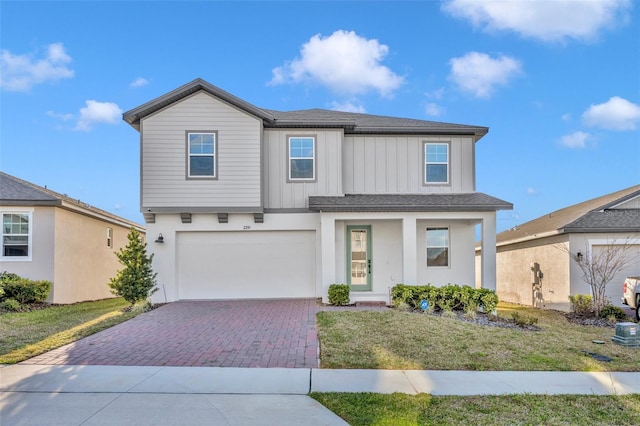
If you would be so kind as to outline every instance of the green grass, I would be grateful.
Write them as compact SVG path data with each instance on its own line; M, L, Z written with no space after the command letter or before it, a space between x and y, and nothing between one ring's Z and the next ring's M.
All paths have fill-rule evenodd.
M328 311L318 313L318 336L320 344L321 368L472 370L594 371L640 371L640 349L628 348L611 343L611 338L615 333L614 326L604 328L570 324L561 312L503 304L498 307L498 315L509 319L514 310L522 315L537 317L541 331L527 331L484 326L444 317L391 310L383 312L363 311ZM612 358L612 362L597 361L582 351L599 353ZM593 340L605 341L604 345L594 344Z
M423 425L615 425L640 425L640 395L612 396L537 395L470 396L466 397L420 395L359 393L312 393L311 396L353 426L365 425L394 426Z
M0 314L0 364L13 364L44 353L125 321L142 313L142 309L137 308L128 313L121 310L130 304L121 298L103 300L65 305L57 305L33 311L17 313L6 313Z

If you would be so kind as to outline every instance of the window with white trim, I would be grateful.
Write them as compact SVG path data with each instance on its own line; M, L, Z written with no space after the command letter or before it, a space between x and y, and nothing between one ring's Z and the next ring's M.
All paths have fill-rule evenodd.
M435 227L426 229L426 249L427 267L449 267L449 227Z
M431 184L436 183L441 184L445 184L449 182L449 144L445 143L425 143L424 146L425 166L424 171L424 180L425 184Z
M2 257L6 260L28 260L31 256L32 239L31 228L31 213L23 212L2 212Z
M304 180L308 181L315 180L315 138L304 136L293 136L288 138L288 161L289 175L288 177L290 181L300 181Z
M192 178L217 178L217 132L187 132L187 149L188 153L187 168L187 177Z
M107 247L109 248L113 248L113 229L109 227L108 227L106 231L106 239Z

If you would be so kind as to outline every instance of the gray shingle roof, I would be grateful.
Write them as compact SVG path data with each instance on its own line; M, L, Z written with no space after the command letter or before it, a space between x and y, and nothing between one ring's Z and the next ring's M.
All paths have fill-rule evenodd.
M112 222L130 226L134 226L143 232L145 230L142 226L134 222L88 204L84 203L77 199L73 199L65 194L61 194L44 187L42 187L0 171L0 205L7 206L21 206L25 207L40 206L59 206L67 209L80 210L85 214L89 214Z
M640 196L640 184L631 187L558 210L498 234L496 243L503 245L515 242L540 238L544 235L573 232L618 232L623 231L640 232L640 209L615 209L616 205L636 197Z
M7 205L60 205L62 198L47 190L0 171L0 204Z
M138 130L140 126L140 120L149 115L199 91L204 91L238 108L263 120L264 128L324 128L343 128L346 133L376 133L399 134L436 134L471 135L481 137L489 131L487 127L456 124L364 114L317 109L302 110L285 112L259 108L199 78L172 91L123 114L123 120Z
M483 193L467 193L463 194L348 194L344 196L309 196L309 209L314 211L333 212L420 212L443 211L485 211L508 210L513 208L512 204Z

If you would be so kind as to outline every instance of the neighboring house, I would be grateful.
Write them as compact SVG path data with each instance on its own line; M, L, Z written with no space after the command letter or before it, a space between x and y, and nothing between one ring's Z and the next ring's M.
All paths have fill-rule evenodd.
M161 292L155 293L155 300L255 298L322 298L325 302L331 283L348 283L352 302L389 301L389 289L398 283L473 284L475 275L474 253L476 225L480 227L487 247L482 262L482 286L495 289L495 254L496 210L512 208L512 204L475 191L475 144L489 129L481 127L315 109L283 112L258 108L198 78L188 84L123 114L124 120L140 132L141 160L141 203Z
M122 266L114 253L127 244L127 235L132 226L144 233L144 228L140 225L86 204L81 201L0 172L0 215L2 219L2 252L0 258L0 271L8 271L33 280L47 280L53 283L49 303L64 304L113 297L107 284Z
M638 245L628 255L631 260L640 254L640 184L626 189L564 208L498 234L497 239L497 291L501 301L565 310L569 309L569 295L590 294L590 288L582 278L581 270L569 254L586 256L599 251L609 244L633 243ZM614 305L621 306L622 286L625 276L640 276L640 263L635 262L615 276L607 288L606 295Z

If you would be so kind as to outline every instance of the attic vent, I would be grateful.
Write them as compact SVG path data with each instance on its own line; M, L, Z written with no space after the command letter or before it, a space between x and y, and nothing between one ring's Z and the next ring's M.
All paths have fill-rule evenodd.
M191 213L180 213L180 215L182 223L191 223L192 221L192 217Z
M220 223L228 223L228 214L226 213L218 213L217 215L219 224Z
M264 223L264 214L262 213L254 213L254 222L257 223Z

